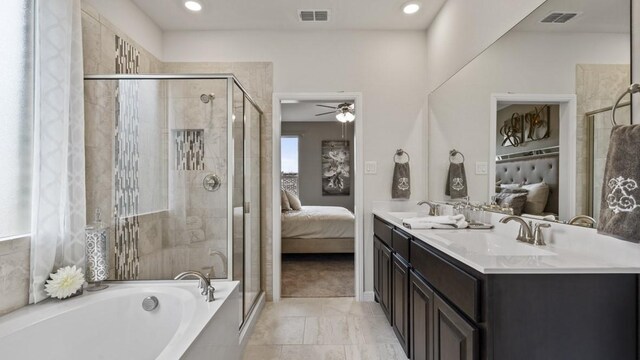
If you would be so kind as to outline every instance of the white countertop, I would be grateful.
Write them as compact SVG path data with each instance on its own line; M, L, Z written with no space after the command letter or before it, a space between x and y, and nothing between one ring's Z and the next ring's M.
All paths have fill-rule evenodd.
M484 274L528 274L583 273L640 273L640 244L633 243L598 234L596 230L573 226L551 223L552 227L544 230L546 245L540 247L516 241L519 225L514 222L506 224L497 223L499 219L506 215L487 213L487 219L496 227L492 230L414 230L403 227L401 218L392 216L386 210L373 210L373 214L400 228L414 237L453 258Z

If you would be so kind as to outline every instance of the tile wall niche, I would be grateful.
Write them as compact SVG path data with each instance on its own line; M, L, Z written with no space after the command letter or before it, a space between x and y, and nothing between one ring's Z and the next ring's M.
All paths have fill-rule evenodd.
M619 93L630 84L630 66L623 64L577 64L576 69L577 125L577 159L576 214L587 214L588 198L587 179L591 176L588 172L589 153L588 144L588 130L586 124L585 113L610 106L614 103ZM629 112L628 108L624 108L616 115L622 117L624 112ZM596 161L596 166L603 166L605 160ZM605 121L602 125L610 128L609 122ZM602 184L593 184L598 188Z
M227 190L224 186L217 192L206 192L202 186L202 180L208 173L216 173L226 184L226 131L226 84L223 80L167 81L162 90L166 114L157 114L168 119L162 130L168 140L161 152L169 157L161 160L168 165L167 193L168 205L166 211L146 213L138 216L138 279L172 278L178 272L188 269L209 271L212 265L217 277L226 275L226 271L219 260L211 257L208 250L227 252ZM114 26L89 5L83 2L83 30L84 68L86 74L114 74L119 66L132 66L129 61L117 63L114 59L117 36L132 48L124 47L123 54L138 51L137 62L139 73L234 73L266 114L262 119L261 141L262 211L261 230L263 237L262 279L269 299L271 295L271 168L271 133L272 63L263 62L241 63L163 63ZM105 215L114 212L114 127L115 111L114 86L105 82L85 84L87 178L87 217L92 220L95 207L100 207ZM201 151L183 153L188 156L202 157L202 163L185 165L181 170L178 166L177 141L172 137L181 132L186 135L190 130L195 130L203 137L190 139ZM215 93L215 99L208 105L200 101L200 95ZM150 160L141 148L139 164L143 168ZM110 240L115 236L113 216L104 216L110 219ZM148 202L142 193L145 186L140 185L140 204ZM115 275L113 255L111 259L112 279ZM141 178L147 171L140 167L139 172ZM203 148L198 143L199 139L204 142Z

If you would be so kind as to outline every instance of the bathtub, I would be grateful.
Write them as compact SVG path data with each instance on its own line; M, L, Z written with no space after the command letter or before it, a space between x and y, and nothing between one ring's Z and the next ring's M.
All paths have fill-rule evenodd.
M238 340L239 332L241 299L236 281L214 282L216 300L208 303L199 293L196 281L150 281L109 283L110 288L97 292L86 292L81 296L65 300L48 300L39 304L25 307L0 318L0 358L8 360L19 359L129 359L133 360L156 359L239 359L241 351ZM145 311L142 307L142 300L148 296L156 296L160 304L155 310Z

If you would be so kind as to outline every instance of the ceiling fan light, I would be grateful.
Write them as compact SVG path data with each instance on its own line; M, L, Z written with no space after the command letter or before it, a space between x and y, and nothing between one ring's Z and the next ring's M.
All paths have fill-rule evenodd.
M349 122L351 122L355 120L355 115L349 111L344 111L342 112L341 112L336 115L336 119L340 122L344 123Z

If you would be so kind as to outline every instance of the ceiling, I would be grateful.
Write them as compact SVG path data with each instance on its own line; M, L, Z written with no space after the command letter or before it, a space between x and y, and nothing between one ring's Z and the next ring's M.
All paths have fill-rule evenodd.
M281 108L282 122L337 122L335 115L335 113L319 116L315 116L315 114L331 111L331 109L323 107L315 106L319 104L331 106L336 106L345 101L310 101L307 100L303 101L299 101L291 103L289 102L282 103ZM357 108L356 110L356 121L357 119Z
M422 0L422 9L414 15L405 15L402 11L402 5L408 0L231 0L200 0L203 5L202 12L194 13L185 9L182 0L131 0L163 30L171 31L176 30L424 30L429 26L445 0ZM329 21L325 23L303 23L298 20L298 9L330 10Z
M632 0L548 0L515 27L515 31L542 32L576 32L607 33L630 33L630 4ZM539 21L549 14L556 11L565 12L577 12L580 14L564 24L544 24Z

